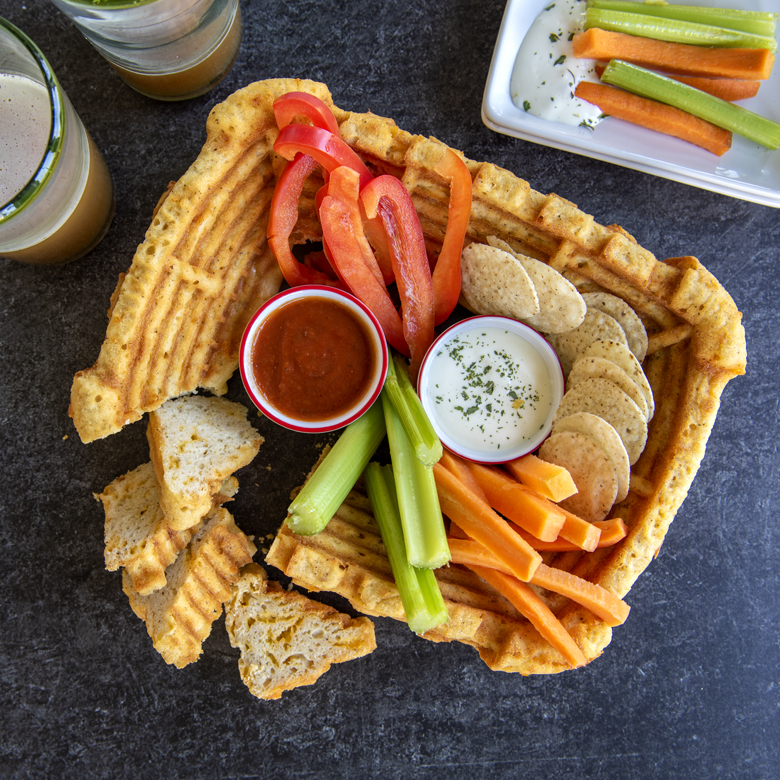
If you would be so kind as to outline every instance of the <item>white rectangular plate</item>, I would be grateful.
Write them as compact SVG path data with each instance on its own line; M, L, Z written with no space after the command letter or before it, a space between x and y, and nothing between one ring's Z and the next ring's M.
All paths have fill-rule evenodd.
M780 150L772 151L734 134L732 149L719 157L689 143L612 118L601 122L592 130L538 118L515 106L510 97L510 81L517 52L526 33L536 17L551 0L508 0L494 52L483 98L482 119L488 127L503 134L616 164L730 196L773 207L780 207ZM756 97L739 103L746 108L780 123L780 65L776 65L771 78L763 82ZM697 0L687 4L729 7L749 10L778 11L777 0Z

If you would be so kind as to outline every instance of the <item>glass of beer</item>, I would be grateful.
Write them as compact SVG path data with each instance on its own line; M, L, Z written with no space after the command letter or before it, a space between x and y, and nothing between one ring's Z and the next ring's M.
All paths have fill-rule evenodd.
M0 17L0 256L34 264L55 264L69 262L86 254L101 240L112 221L115 203L114 188L106 163L75 112L45 57L32 40L12 24Z
M116 70L125 82L142 94L160 100L184 100L204 94L217 85L233 66L240 46L242 30L239 2L235 0L51 0L55 5L68 16L88 40Z

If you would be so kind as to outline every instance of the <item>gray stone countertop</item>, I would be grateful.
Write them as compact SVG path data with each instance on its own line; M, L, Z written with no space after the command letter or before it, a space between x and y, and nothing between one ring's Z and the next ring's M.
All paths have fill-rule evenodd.
M780 211L497 134L480 121L482 95L504 8L503 0L315 2L311 0L242 2L246 32L235 68L211 94L183 103L157 103L129 89L54 6L41 0L0 0L0 14L26 31L43 49L110 167L117 191L117 214L107 237L88 257L67 266L43 269L0 259L0 444L3 456L0 504L0 777L27 778L525 778L663 780L671 777L768 780L780 776L780 679L778 576L780 496L778 340L780 329ZM206 642L200 661L180 671L163 663L121 591L120 574L103 568L103 509L92 495L147 458L144 424L136 423L110 439L83 446L67 414L72 374L94 363L105 331L105 314L118 274L128 267L161 191L188 168L204 141L207 111L236 89L258 78L301 76L327 82L338 106L393 117L404 130L438 137L476 160L491 161L526 178L534 189L571 199L603 224L619 223L659 258L693 254L722 282L744 314L749 370L727 386L703 464L659 554L626 598L633 610L601 658L575 673L530 678L490 672L470 647L427 643L393 620L376 619L378 650L368 657L335 667L315 685L287 693L279 702L257 701L243 685L221 619ZM275 454L272 472L260 466L244 482L231 511L255 531L280 524L289 493L309 469L316 452L312 438L273 430L262 428ZM241 400L240 380L235 376L228 396Z

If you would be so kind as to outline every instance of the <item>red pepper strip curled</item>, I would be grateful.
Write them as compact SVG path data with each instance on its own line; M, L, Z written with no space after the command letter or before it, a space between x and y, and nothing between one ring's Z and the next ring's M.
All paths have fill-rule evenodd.
M385 285L389 285L395 280L389 248L386 235L380 218L377 216L372 219L364 218L363 225L365 234L373 250L383 278Z
M450 180L450 196L447 226L442 246L432 274L435 306L435 324L439 325L447 319L454 309L459 299L461 288L461 255L470 217L472 198L472 182L470 172L461 157L449 148L445 148L444 154L435 167L433 171Z
M323 284L342 288L344 286L324 273L300 263L292 254L289 239L298 219L298 202L306 180L319 167L319 163L310 156L300 153L286 165L276 185L271 203L267 235L268 243L275 256L286 281L291 287L307 284Z
M411 358L410 371L415 378L422 360L434 337L434 305L432 279L422 230L416 210L410 196L401 181L390 175L382 175L375 178L362 189L360 195L368 217L379 216L386 232L396 281L401 301L405 339L409 347Z
M305 117L316 127L329 131L340 138L339 127L331 108L319 98L306 92L289 92L274 100L273 109L277 124L280 129L290 124L296 117L301 116Z
M387 291L371 249L363 231L359 198L359 174L350 167L343 166L334 170L330 177L327 194L322 200L319 212L323 233L323 244L327 249L329 259L352 293L362 301L374 314L380 322L387 340L393 347L404 354L409 356L409 349L405 341L403 323Z
M339 137L327 130L302 124L290 124L281 129L273 147L275 152L286 159L293 159L296 153L302 152L311 156L329 173L341 166L350 167L359 174L361 188L373 178L371 173L357 154Z

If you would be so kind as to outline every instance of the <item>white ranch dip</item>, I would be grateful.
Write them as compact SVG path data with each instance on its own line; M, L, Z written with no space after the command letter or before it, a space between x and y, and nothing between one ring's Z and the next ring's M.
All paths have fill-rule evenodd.
M429 359L426 407L434 418L434 422L448 438L470 450L493 453L511 450L537 437L552 415L553 391L550 371L541 353L525 338L501 326L485 326L462 332L443 340Z
M516 107L541 118L576 126L594 127L602 117L600 109L596 106L576 98L573 93L577 83L583 80L597 81L594 69L595 61L574 58L571 40L576 32L583 31L586 3L579 0L550 0L533 23L522 42L516 58L510 83L510 94Z

